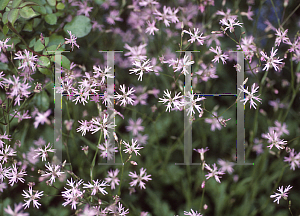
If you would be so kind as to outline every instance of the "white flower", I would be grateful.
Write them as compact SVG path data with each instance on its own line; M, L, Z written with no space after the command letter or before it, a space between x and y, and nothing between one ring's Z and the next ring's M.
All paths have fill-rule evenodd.
M234 33L234 26L238 26L243 27L240 25L244 23L239 23L239 21L234 21L237 19L235 18L231 18L225 19L225 18L221 20L220 19L220 24L224 25L225 26L227 27L224 30L225 33L228 28L232 34L233 31Z
M131 97L129 97L135 90L134 91L132 87L130 90L128 86L128 92L126 93L125 89L126 87L123 83L123 86L120 85L120 89L119 90L124 94L115 93L118 94L114 97L117 99L121 101L121 106L124 105L124 106L129 103L132 105L134 101Z
M188 109L187 114L188 115L192 116L195 112L194 109L194 106L200 114L202 112L202 108L200 106L202 105L195 104L199 101L201 101L207 98L203 97L199 97L199 94L195 100L194 98L193 89L191 94L191 92L188 92L188 96L184 96L187 98L189 98L189 100L185 100L185 105L187 106L186 108Z
M128 143L124 141L123 142L123 143L126 147L126 149L122 150L126 153L132 154L133 151L136 155L138 154L139 156L140 154L138 151L144 147L140 147L138 143L136 146L137 140L133 141L133 138L132 141L132 145L131 145Z
M50 176L51 174L50 181L52 185L54 181L55 183L55 178L60 176L60 175L64 173L65 172L61 172L60 170L60 166L58 165L51 165L48 161L48 166L46 163L45 165L49 172L46 171L45 174L40 175L43 176Z
M256 90L260 87L258 85L255 89L255 83L253 83L251 90L251 92L248 91L248 87L247 85L247 89L243 89L245 88L241 85L241 88L238 88L240 91L245 93L248 95L243 99L239 101L242 102L244 101L244 106L250 99L250 110L252 106L256 109L256 103L252 100L254 99L261 103L261 99L258 97L261 95L255 96L254 97L254 93L259 92Z
M203 45L204 41L204 39L207 37L203 36L202 38L202 34L204 33L202 33L199 35L198 35L200 32L198 28L196 28L198 29L194 28L194 34L192 33L190 29L189 28L189 32L185 30L183 30L183 32L189 34L191 37L192 38L187 41L192 43L196 41L194 40L197 40L199 44Z
M167 89L166 91L165 89L163 98L160 98L158 99L162 101L158 101L164 103L162 104L169 103L165 106L167 106L166 111L170 110L168 111L170 112L171 107L172 109L172 104L178 109L180 109L181 103L179 100L182 98L181 92L180 91L177 95L175 91L175 96L173 99L171 96L171 91L170 93ZM167 98L164 97L166 96Z
M277 52L278 49L277 48L274 52L274 48L272 46L271 54L269 58L262 50L260 53L262 55L261 59L262 61L266 61L265 68L264 66L263 71L267 70L268 72L269 68L270 68L274 67L275 71L276 71L280 68L276 65L281 64L284 62L280 62L284 59L279 59L279 57L275 58L275 56Z
M24 200L25 202L26 203L22 205L25 206L25 209L28 208L32 200L33 203L33 206L39 209L40 203L38 203L37 199L40 199L41 196L43 196L43 191L37 192L39 191L35 191L35 194L33 194L33 191L31 186L29 186L29 189L27 193L24 189L23 192L25 192L21 195L23 195L25 199L29 199L27 200L28 201Z
M36 153L38 154L33 157L34 159L39 156L42 157L42 161L43 161L45 160L46 162L46 157L48 157L48 153L46 152L53 152L57 151L55 149L51 149L50 144L49 142L47 146L45 146L45 149L39 148L37 150L33 150L39 153Z
M288 185L284 190L283 192L283 186L279 187L279 189L276 189L281 193L275 193L275 195L271 195L270 198L275 198L274 202L278 201L277 202L277 204L279 204L279 200L282 198L284 198L286 200L288 196L288 192L293 186Z
M175 72L181 69L182 69L181 73L185 74L184 75L188 74L187 67L188 66L192 65L193 63L194 65L194 61L192 61L188 60L189 56L187 55L185 55L183 60L181 60L178 62L178 66L174 67L177 69L173 71Z
M108 184L104 181L103 180L100 184L100 180L99 182L97 178L96 182L94 179L93 182L95 184L91 184L89 181L89 184L84 184L86 183L82 184L85 186L82 188L91 188L93 189L91 195L95 195L98 191L102 193L104 195L109 193L106 191L105 190L104 186L105 187L110 185Z
M149 63L150 59L146 60L148 61L144 61L142 64L140 60L138 60L134 62L133 61L133 65L137 67L137 68L130 69L129 71L133 71L128 74L136 73L134 74L139 75L138 80L141 81L142 81L142 77L144 72L148 72L153 71L153 65L152 67Z

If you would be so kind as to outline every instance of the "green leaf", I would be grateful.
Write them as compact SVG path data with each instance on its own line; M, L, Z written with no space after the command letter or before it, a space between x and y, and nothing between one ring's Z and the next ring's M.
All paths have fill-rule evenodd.
M61 64L63 68L68 69L70 69L70 60L66 57L63 55L61 55L61 60L62 64ZM51 56L51 62L55 62L55 56Z
M43 74L50 76L52 76L53 72L49 69L47 68L39 67L38 70Z
M39 5L45 5L46 3L46 1L44 0L31 0L31 2L34 2L38 4Z
M20 4L22 0L13 0L12 4L12 8L17 8Z
M8 70L9 69L7 64L6 63L0 62L0 69L1 71L6 70Z
M65 7L66 6L62 3L58 3L56 6L57 9L59 10L63 10Z
M20 14L23 18L28 19L32 18L33 17L40 15L38 14L30 7L25 7L20 10Z
M33 21L33 28L37 27L40 22L41 22L41 18L34 18Z
M54 56L55 52L50 52L52 51L64 51L64 49L65 48L61 47L57 50L56 50L58 46L59 45L52 45L48 47L47 46L47 51L46 48L43 52L43 55L48 55L53 54ZM53 61L52 58L51 61ZM48 50L49 52L47 52Z
M44 6L32 6L33 9L37 12L43 15L47 14L46 9Z
M48 46L54 45L58 45L57 46L61 43L62 45L64 42L65 41L63 36L59 35L58 35L55 33L51 35L49 39L49 43Z
M22 7L29 6L41 6L37 3L33 2L29 1L31 2L23 2L22 5L21 3L19 7L24 8Z
M29 46L30 48L33 47L36 42L36 39L34 38L30 41Z
M44 49L46 45L47 46L49 42L49 37L44 37L45 42L45 46L44 46L40 40L37 40L34 45L34 51L39 52L43 50L44 50Z
M10 0L1 0L0 3L0 10L4 10L7 5L8 4Z
M2 20L4 24L7 24L8 22L8 13L10 12L6 11L3 15L3 16Z
M39 65L46 66L44 67L49 67L50 65L50 61L46 56L42 56L40 57L39 58Z
M49 97L45 91L42 91L36 95L33 100L35 100L36 107L43 112L44 112L48 109L49 109L50 104L50 100Z
M56 4L56 0L47 0L48 4L51 6L55 6Z
M6 35L8 33L9 29L7 25L4 25L3 30L3 34Z
M57 16L54 14L48 14L45 16L45 20L48 24L52 25L55 25L57 22Z
M46 13L48 14L52 14L52 12L53 14L52 9L49 5L45 5Z
M15 22L18 18L19 14L19 9L12 9L8 14L8 20L12 25L13 26Z
M67 30L71 31L77 38L81 38L89 34L91 30L92 26L89 18L81 15L80 16L76 16L72 21L64 26L64 31L68 34Z
M23 29L23 31L26 31L31 32L33 29L33 20L32 20L28 22L27 21Z

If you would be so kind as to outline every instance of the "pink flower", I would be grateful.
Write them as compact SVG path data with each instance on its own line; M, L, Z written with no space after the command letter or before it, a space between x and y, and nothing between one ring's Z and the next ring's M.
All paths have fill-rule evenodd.
M208 179L212 177L215 177L215 180L219 183L221 183L220 178L222 177L218 175L221 175L226 174L222 171L217 169L217 167L215 163L213 165L213 169L208 165L205 163L205 168L210 171L210 173L204 176L208 177L205 179Z
M113 144L109 144L107 140L106 139L105 143L101 144L98 145L98 149L100 149L101 153L100 157L101 155L104 159L105 157L109 160L111 160L114 153L117 152L118 152L117 147L116 148Z
M24 175L27 175L25 170L21 170L18 172L16 165L17 164L13 164L11 170L10 169L11 173L9 175L9 183L12 187L14 184L14 183L18 183L18 181L22 182L23 184L25 181L25 179L21 177L24 177Z
M231 173L235 170L232 168L234 165L234 163L232 162L225 161L221 159L220 160L219 158L217 163L221 166L220 170L224 172L226 171L230 174L233 174Z
M151 24L149 20L147 20L148 27L146 28L145 33L148 33L148 31L150 35L154 35L154 31L155 32L159 31L159 29L155 27L155 22L156 24L155 19Z
M142 189L146 189L145 184L143 181L146 181L153 180L149 177L152 175L147 175L146 170L147 169L141 168L140 171L140 175L137 175L135 170L133 174L133 172L129 172L129 176L132 178L132 182L129 183L131 187L136 186L139 182L139 187Z
M77 37L74 36L76 35L72 35L71 31L67 30L70 36L70 39L65 38L66 42L65 40L65 44L70 44L73 46L71 47L72 49L73 52L74 45L78 47L76 48L79 48L79 46L76 42Z
M140 118L139 117L135 123L132 119L129 119L129 126L126 126L126 130L129 132L130 131L132 131L133 136L136 136L139 132L140 131L144 131L144 126L141 126L141 124L143 120Z
M4 149L3 146L0 150L0 161L2 161L2 164L7 162L8 157L16 156L16 151L12 151L14 150L9 146L11 145L6 145Z
M44 172L46 173L41 175L42 176L47 176L47 177L51 175L50 180L51 186L53 183L54 181L55 183L55 178L58 177L59 177L65 172L61 172L60 170L60 166L59 165L55 165L51 164L48 161L48 166L46 163L45 165L48 171Z
M45 147L44 149L40 148L39 148L36 150L33 151L39 152L32 158L36 159L35 158L40 156L41 158L42 156L42 161L46 161L46 157L48 157L48 152L53 152L57 151L55 149L51 149L50 144L49 142L46 147L45 145L44 147Z
M18 106L20 106L20 102L24 96L25 97L28 98L30 92L26 90L32 87L27 83L23 82L23 83L19 81L19 77L16 78L15 75L13 75L14 81L11 80L11 78L7 79L5 78L1 78L5 81L2 83L12 85L12 87L10 87L10 92L7 92L11 98L15 96L16 96L14 105L18 104Z
M49 126L51 124L50 120L47 118L51 113L51 109L48 109L46 112L42 113L38 112L36 117L35 118L34 127L37 128L39 124L43 124L42 125L46 122Z
M280 150L281 149L282 149L286 148L280 145L286 145L288 141L280 140L278 135L275 131L275 130L272 131L270 132L272 133L268 133L266 138L267 138L269 143L271 143L271 145L267 146L268 148L272 149L275 144L275 147Z
M119 11L117 10L112 10L109 15L106 19L107 23L111 25L115 25L115 21L123 21L123 19L119 17Z
M112 190L115 189L115 185L119 185L119 181L120 181L117 176L119 172L119 170L117 169L113 170L108 171L108 177L106 178L105 179L106 182L111 184L111 188Z
M290 165L290 169L296 170L295 169L296 165L299 169L300 167L300 153L295 152L295 151L293 148L289 153L289 157L284 157L284 162L288 162Z
M211 131L215 131L216 127L218 130L221 130L222 127L220 123L216 117L214 117L214 116L217 116L218 118L217 112L212 112L213 114L213 116L214 114L213 118L206 118L205 121L206 123L210 123L211 125ZM220 118L222 118L221 116Z
M14 55L18 56L13 59L18 59L23 60L21 66L18 67L18 69L20 69L24 70L26 68L32 67L31 68L33 72L36 70L36 63L34 63L38 61L37 56L38 55L35 55L33 56L32 52L30 56L30 52L25 49L24 51L25 55L26 56L23 56L21 51L19 51Z
M220 63L219 62L219 59L221 59L223 63L223 64L227 62L226 61L229 57L228 55L224 54L222 54L222 51L220 47L218 46L216 46L216 49L212 47L210 47L209 51L210 49L210 51L215 53L216 54L213 60L211 61L215 63L216 62Z
M222 25L227 27L223 30L225 33L228 28L232 34L233 31L234 33L234 26L238 26L243 27L240 25L244 23L239 23L239 21L236 21L236 18L227 18L229 19L224 19L220 20L220 24L222 24Z
M200 148L202 149L192 149L195 151L199 153L201 158L201 161L205 160L204 159L204 153L207 151L209 151L208 147L204 148L206 149Z
M156 19L159 20L163 20L164 23L166 27L169 27L170 25L170 20L168 20L172 17L170 17L170 13L172 13L172 11L170 7L168 7L164 6L163 9L163 13L160 12L155 9L155 12L152 14L156 15Z
M23 210L23 206L21 201L18 205L15 202L14 205L14 211L11 209L10 205L6 206L8 207L4 209L5 212L11 216L29 216L29 213L24 213Z
M87 17L89 17L89 12L91 12L93 8L94 7L88 7L87 5L87 1L81 2L80 1L78 2L79 10L77 12L77 16L83 14Z
M248 6L248 11L246 12L241 12L241 15L246 16L247 16L248 20L253 20L252 16L254 15L253 11L251 11L251 6Z
M279 46L281 42L286 43L284 44L292 45L289 38L287 36L288 29L287 28L284 32L279 28L280 29L276 29L276 33L275 35L277 36L275 41L275 45L278 46Z

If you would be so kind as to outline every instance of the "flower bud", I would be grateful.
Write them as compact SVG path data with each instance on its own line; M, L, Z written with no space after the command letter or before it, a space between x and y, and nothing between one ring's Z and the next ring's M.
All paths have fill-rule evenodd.
M43 36L41 32L40 39L41 43L45 46L45 41Z

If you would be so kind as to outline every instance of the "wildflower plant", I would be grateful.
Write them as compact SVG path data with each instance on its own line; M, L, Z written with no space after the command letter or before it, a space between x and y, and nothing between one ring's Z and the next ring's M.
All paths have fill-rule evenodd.
M290 0L244 1L182 0L178 1L132 0L128 1L100 0L95 1L35 0L30 1L6 0L0 3L0 190L0 215L139 215L276 215L299 215L299 185L297 181L300 164L299 142L300 126L300 67L299 2Z

